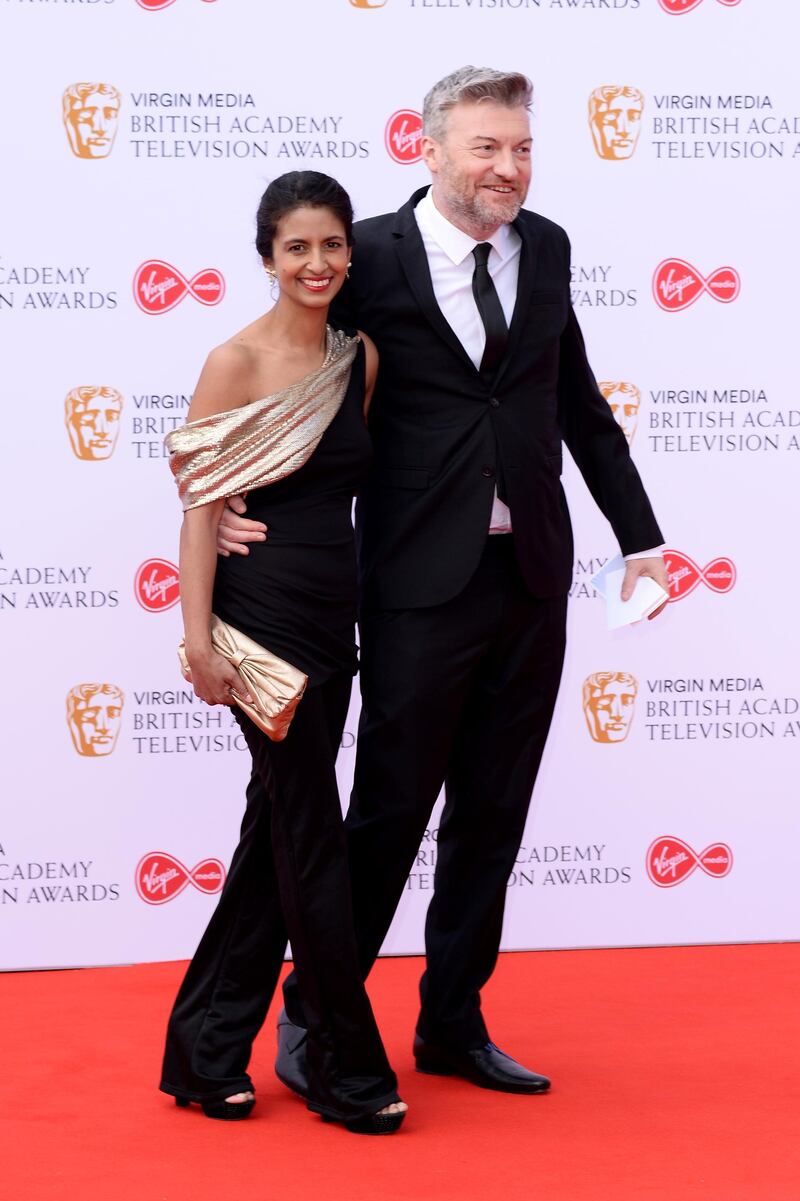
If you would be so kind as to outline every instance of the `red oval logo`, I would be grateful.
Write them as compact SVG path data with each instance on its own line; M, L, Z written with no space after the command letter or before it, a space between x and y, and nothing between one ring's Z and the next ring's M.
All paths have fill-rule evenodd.
M704 278L688 261L678 258L669 258L661 262L655 270L652 283L653 296L659 307L669 312L676 312L690 307L705 292L721 303L730 303L738 297L741 284L737 271L731 267L720 267Z
M158 558L151 558L142 563L135 576L134 587L135 596L140 605L149 612L163 612L177 604L180 598L179 575L178 568L169 561Z
M136 303L141 310L150 315L157 315L168 312L175 307L189 294L200 303L207 306L213 306L221 302L225 294L225 282L221 273L215 268L205 268L189 279L174 267L162 260L148 260L139 267L135 274L133 282L133 294Z
M158 11L170 6L175 0L135 0L138 5L147 11ZM204 2L209 3L215 2L215 0L204 0Z
M205 894L216 894L222 890L226 873L224 865L219 859L212 857L202 860L190 870L173 856L164 852L152 852L145 855L138 863L135 873L135 884L138 895L147 904L160 905L171 901L191 884Z
M646 869L651 882L662 888L672 887L684 881L698 868L711 877L722 878L731 871L733 863L733 852L727 844L720 842L711 844L698 854L682 839L672 836L663 836L656 839L647 850Z
M726 556L719 556L702 568L687 555L676 550L665 550L663 554L668 577L669 600L672 602L683 599L692 593L702 581L712 591L720 594L728 592L734 587L737 577L736 567L731 559Z
M681 15L689 12L698 7L704 0L659 0L660 5L664 11L672 15ZM732 7L739 4L741 0L717 0L717 2L725 7Z
M414 110L400 109L389 118L385 128L385 145L388 153L395 162L405 165L419 162L421 155L420 145L422 134L422 115Z

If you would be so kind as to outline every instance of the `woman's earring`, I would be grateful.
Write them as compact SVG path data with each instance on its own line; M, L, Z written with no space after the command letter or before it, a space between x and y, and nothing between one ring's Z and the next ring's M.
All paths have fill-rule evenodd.
M351 263L349 259L348 261L345 272L345 278L348 279L350 278L350 269Z
M265 271L270 280L270 292L272 300L275 301L278 299L279 289L277 274L274 268L265 265Z

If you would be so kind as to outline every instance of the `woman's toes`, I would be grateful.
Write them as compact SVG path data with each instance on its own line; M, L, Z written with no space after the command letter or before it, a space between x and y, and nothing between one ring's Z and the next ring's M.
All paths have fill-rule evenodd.
M249 1102L254 1099L254 1094L248 1091L232 1095L226 1098L226 1103L236 1104Z
M408 1105L403 1101L397 1103L393 1103L385 1107L379 1111L379 1115L391 1115L405 1113L408 1109Z

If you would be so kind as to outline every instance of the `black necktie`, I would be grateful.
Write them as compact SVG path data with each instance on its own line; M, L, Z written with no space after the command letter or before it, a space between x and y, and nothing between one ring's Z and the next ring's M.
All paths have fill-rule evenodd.
M472 288L479 313L485 329L486 343L480 366L481 374L491 379L496 371L504 354L508 338L508 329L505 318L494 284L488 271L487 262L489 253L492 248L490 243L480 243L475 246L472 252L475 260L475 266L472 282Z

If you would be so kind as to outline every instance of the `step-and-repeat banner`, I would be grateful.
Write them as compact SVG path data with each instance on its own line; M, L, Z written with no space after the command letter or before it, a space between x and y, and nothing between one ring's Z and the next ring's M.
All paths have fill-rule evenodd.
M522 70L534 80L534 180L528 205L564 225L573 240L573 298L601 389L626 434L669 542L670 606L656 623L610 633L590 577L617 549L572 464L564 472L577 534L568 657L556 718L507 898L506 949L787 939L798 937L796 776L800 741L800 660L796 622L800 401L796 387L800 104L795 52L800 20L791 0L109 0L2 0L0 323L2 342L2 524L0 528L0 651L3 695L0 832L0 966L21 968L170 959L190 955L215 903L237 837L249 760L228 710L199 704L177 671L179 506L162 438L183 421L206 352L270 305L267 281L253 247L255 206L269 179L303 166L334 174L351 192L359 217L395 209L427 178L419 159L420 105L429 84L466 61ZM418 952L436 864L437 812L433 814L385 951ZM349 790L358 713L355 698L339 762L343 799Z

